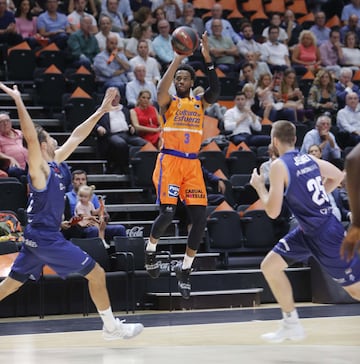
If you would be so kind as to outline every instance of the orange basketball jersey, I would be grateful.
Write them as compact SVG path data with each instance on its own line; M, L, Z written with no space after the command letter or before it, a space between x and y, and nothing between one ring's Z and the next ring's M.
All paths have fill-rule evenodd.
M199 97L184 98L180 98L176 96L172 96L172 100L167 110L163 116L163 148L168 149L175 150L186 153L197 153L200 149L201 144L204 120L202 102Z

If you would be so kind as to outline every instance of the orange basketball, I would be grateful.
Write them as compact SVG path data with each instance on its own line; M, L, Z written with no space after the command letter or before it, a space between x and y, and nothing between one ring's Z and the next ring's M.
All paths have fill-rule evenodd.
M181 26L173 31L172 36L172 46L175 52L181 55L189 55L193 53L197 49L199 45L199 39L198 35L196 31L190 27L186 26Z

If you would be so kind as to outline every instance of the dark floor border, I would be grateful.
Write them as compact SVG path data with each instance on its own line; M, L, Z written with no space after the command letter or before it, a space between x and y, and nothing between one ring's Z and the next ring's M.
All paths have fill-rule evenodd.
M145 327L169 326L203 324L218 323L243 322L258 320L272 320L280 319L280 312L278 308L253 308L251 309L234 309L210 311L195 311L160 313L146 313L124 316L127 322L142 322ZM101 327L101 321L99 317L85 317L83 318L55 319L51 319L28 321L0 322L0 336L9 335L15 335L82 331L99 330ZM299 307L298 311L301 318L331 317L342 316L355 316L360 315L360 304L344 304L340 305L328 305Z

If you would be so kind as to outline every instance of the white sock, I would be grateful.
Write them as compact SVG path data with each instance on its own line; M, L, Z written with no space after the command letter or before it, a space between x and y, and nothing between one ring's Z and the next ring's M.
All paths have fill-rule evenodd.
M297 323L299 321L299 317L296 309L292 310L294 311L288 312L283 312L283 316L284 320L290 323Z
M157 244L151 243L149 239L146 246L146 251L153 252L157 251L156 250L156 248Z
M186 254L185 253L182 265L182 268L183 270L190 269L192 265L193 261L195 257L190 257Z
M112 332L116 329L116 321L111 308L110 306L108 309L102 311L98 310L100 316L102 320L107 331Z

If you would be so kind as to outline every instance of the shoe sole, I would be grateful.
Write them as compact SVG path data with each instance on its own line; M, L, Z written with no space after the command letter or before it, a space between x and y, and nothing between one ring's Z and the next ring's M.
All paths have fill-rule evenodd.
M306 336L305 335L303 336L291 337L287 337L280 339L273 339L275 340L264 338L266 337L261 336L261 338L265 341L269 343L281 343L288 340L293 341L300 341L304 340Z

